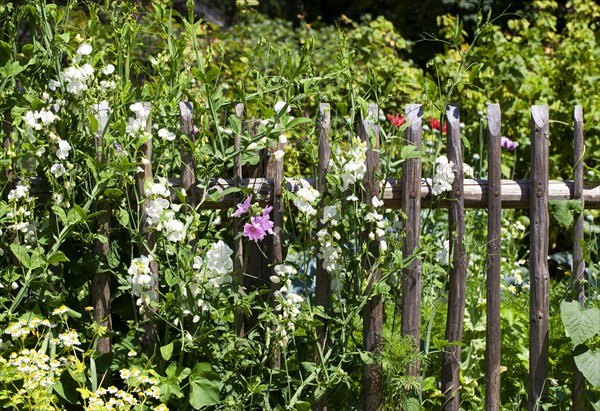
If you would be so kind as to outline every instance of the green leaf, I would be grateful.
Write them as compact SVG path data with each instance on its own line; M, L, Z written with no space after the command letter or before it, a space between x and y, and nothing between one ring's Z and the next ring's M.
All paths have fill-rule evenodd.
M403 145L401 152L401 157L404 161L405 160L413 158L418 158L422 156L422 152L416 149L416 146L412 145L413 144Z
M127 210L123 209L119 209L117 213L117 219L122 226L126 228L129 226L129 213Z
M469 150L471 146L470 147L470 142L466 136L465 134L461 134L461 140L466 150Z
M299 401L295 403L295 409L301 411L307 411L311 410L311 405L309 402L303 401Z
M67 215L64 210L64 209L56 205L52 206L52 211L53 211L55 215L59 217L61 221L64 226L68 225L68 220Z
M9 246L12 252L22 265L26 268L30 269L32 268L31 257L26 247L24 245L13 243Z
M582 351L580 354L574 356L574 359L578 369L579 369L588 382L595 388L600 387L600 351L593 351L585 346L583 353Z
M174 343L172 342L162 347L160 347L160 349L161 355L165 361L167 361L171 358L173 351Z
M47 258L47 263L51 265L56 263L63 262L69 262L69 260L66 256L62 251L58 251L53 254Z
M300 124L313 122L311 121L313 120L305 117L298 117L291 120L291 121L286 124L286 129L291 129Z
M561 314L561 318L567 334L572 340L574 347L585 342L600 332L600 309L593 307L585 310L578 301L570 301L572 302L563 301L560 306Z
M207 363L197 363L190 376L190 405L195 409L199 409L203 407L217 404L220 400L220 392L222 383L218 374L212 370L211 364Z
M231 187L222 191L218 191L214 193L209 194L210 201L217 202L228 195L231 194L242 191L241 190L241 188L237 187Z
M235 115L230 115L228 121L229 127L235 135L237 135L241 133L242 125L240 118Z
M108 198L112 200L120 199L123 195L123 191L121 189L113 188L106 188L104 191L104 195Z
M98 129L99 125L98 121L94 115L88 114L87 117L90 124L91 131L92 133L96 133Z
M18 74L24 70L26 66L20 66L19 62L18 61L15 61L8 63L1 67L0 68L0 77L4 77L7 78L16 76Z

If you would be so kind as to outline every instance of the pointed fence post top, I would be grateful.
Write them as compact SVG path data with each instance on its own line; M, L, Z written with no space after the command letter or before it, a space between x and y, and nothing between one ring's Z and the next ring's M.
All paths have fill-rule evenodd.
M180 113L181 117L180 122L181 131L186 135L191 135L193 132L193 104L190 102L179 102Z
M542 128L548 124L549 117L549 113L548 106L544 106L534 105L531 109L532 118L535 124L538 128Z
M576 105L574 109L574 118L577 123L582 123L583 121L583 110L581 105Z
M449 104L446 108L446 117L449 124L452 129L459 129L460 127L460 117L459 108L457 105L453 104Z
M410 124L410 128L412 131L416 131L422 128L423 109L421 104L407 104L405 108L406 115L406 119Z
M490 133L495 136L499 135L501 130L501 115L500 108L499 104L495 103L488 103L487 108L487 114L488 128Z

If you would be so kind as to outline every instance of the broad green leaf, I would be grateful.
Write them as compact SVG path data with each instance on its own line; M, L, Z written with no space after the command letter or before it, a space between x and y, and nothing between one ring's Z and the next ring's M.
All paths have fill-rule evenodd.
M235 115L230 115L228 121L229 127L235 135L237 135L241 133L242 125L240 118L239 118Z
M574 359L578 369L579 369L588 382L595 388L600 387L600 351L593 351L586 347L584 351L580 354L574 356Z
M53 254L47 258L47 263L50 264L54 264L60 262L68 262L69 260L62 251L58 251Z
M221 383L219 375L213 371L211 365L208 363L197 363L190 376L190 405L195 409L199 409L203 407L217 404L220 400L220 391L222 383Z
M600 332L600 309L594 307L583 309L578 301L570 301L572 302L563 301L560 306L561 314L561 318L567 334L572 340L574 347L585 342Z
M24 245L13 243L9 246L12 252L19 261L25 268L32 269L32 264L31 257L26 247Z
M417 150L415 146L411 144L409 144L403 146L401 152L401 157L404 161L405 160L413 158L418 158L422 156L422 152L418 150Z
M167 361L171 358L173 351L174 344L172 342L160 348L161 355L165 361Z
M313 122L311 121L313 120L305 117L298 117L291 120L291 121L287 123L286 127L287 129L291 129L300 124Z
M214 202L217 202L228 195L234 193L239 192L242 190L238 187L231 187L224 190L209 194L209 198Z
M60 207L56 205L55 205L53 206L52 207L52 211L53 211L55 215L59 217L63 225L68 225L68 220L67 215L63 208Z
M26 66L21 66L18 61L15 61L8 63L0 68L0 76L6 78L15 76L24 70Z

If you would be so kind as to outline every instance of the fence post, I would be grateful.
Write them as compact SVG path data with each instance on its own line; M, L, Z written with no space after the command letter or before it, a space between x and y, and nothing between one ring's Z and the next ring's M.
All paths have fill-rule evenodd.
M501 251L501 218L502 214L501 195L501 116L499 104L488 104L487 122L488 126L488 191L487 195L488 209L487 258L488 262L486 284L486 367L485 388L486 392L485 403L486 411L497 411L500 407L500 369L501 347L500 310L500 281L501 273L500 269Z
M373 123L378 117L378 106L369 103L367 117L360 122L358 133L361 140L367 143L366 164L367 169L364 180L365 190L363 194L363 201L370 204L373 197L380 198L380 184L378 175L380 166L379 149L379 128ZM380 295L375 294L369 298L364 308L363 315L363 336L364 350L372 352L380 352L382 347L383 309ZM380 364L365 364L363 368L363 402L365 411L376 411L381 404L382 390L382 370ZM372 293L375 285L381 278L381 271L376 260L380 257L380 238L376 235L374 240L369 240L368 234L372 231L369 224L364 235L364 240L368 242L369 255L365 262L365 269L368 274L368 283L365 292L367 296Z
M196 195L194 184L196 180L195 171L195 164L193 150L194 141L193 104L190 102L181 102L179 103L181 119L180 120L180 128L182 133L186 135L189 140L189 146L181 145L180 153L182 165L181 170L181 187L185 190L188 202L188 203L194 210L197 204Z
M585 263L582 251L581 242L584 238L584 217L582 212L576 216L573 234L573 265L572 269L573 277L573 298L578 301L583 306L585 301L584 278ZM582 209L585 205L585 200L583 194L583 158L584 150L583 121L583 113L582 106L577 105L574 110L574 200L580 200L582 204ZM585 378L574 363L573 368L573 411L584 411L586 407L585 388Z
M530 343L529 384L529 410L539 409L537 404L547 393L549 335L548 331L549 305L548 242L549 219L548 212L548 179L549 167L548 151L549 141L548 106L532 106L531 133L531 167L530 190L530 287L531 291L530 300Z
M446 112L447 126L447 140L448 160L454 164L454 180L448 196L450 258L451 264L450 268L446 337L448 344L442 355L442 391L446 398L443 408L446 411L458 411L460 404L460 368L461 348L458 344L462 340L466 289L466 255L463 248L463 241L465 233L464 212L464 201L463 160L460 133L460 125L459 110L456 105L448 105Z
M111 292L110 291L110 272L97 272L92 276L91 293L94 321L98 324L106 328L107 333L112 331L112 325L110 305ZM112 211L111 203L106 199L102 199L97 206L97 210L103 212L98 217L96 223L96 228L97 232L105 237L106 241L94 240L93 249L93 254L98 257L101 262L106 262L106 257L109 251L109 236ZM96 114L98 121L98 128L95 134L95 139L98 164L105 164L108 160L108 151L102 152L103 145L102 136L108 120L108 108L97 107ZM107 336L98 338L97 345L98 352L103 353L108 353L112 351L111 338Z
M405 215L405 221L404 225L405 237L401 252L405 258L415 254L420 247L421 189L422 161L420 157L406 160L403 165L401 185L402 195L402 210ZM422 263L420 258L414 258L408 267L403 269L402 282L402 316L401 331L404 336L411 335L414 339L414 347L417 353L420 348L420 320L422 281ZM405 144L415 145L416 150L422 150L422 124L423 110L421 104L407 104L406 109L407 122L411 124L404 132ZM415 377L420 377L420 363L418 361L409 368L409 374Z
M321 194L321 201L325 196L324 194L327 188L326 180L326 176L328 172L331 153L329 142L329 134L331 126L330 107L329 103L321 103L319 107L319 113L318 128L319 132L318 159L319 159L317 171L316 188ZM316 305L322 308L326 315L327 315L331 305L331 279L329 273L323 266L323 260L317 257L316 274L316 285L315 289L316 299ZM324 353L327 345L327 320L323 318L324 325L316 328L317 346L315 347L313 359L316 363L319 359L319 352ZM327 394L325 393L319 398L317 403L312 409L322 411L327 411ZM317 224L317 229L320 230L326 226L319 220Z
M146 197L144 187L144 182L153 177L151 160L152 158L152 139L150 138L140 146L137 155L138 163L141 168L135 175L136 185L139 200L138 211L140 216L140 233L142 238L142 242L139 247L139 251L140 255L149 255L156 242L156 237L155 233L149 230L149 226L147 220L147 205L144 201ZM144 348L149 348L157 341L157 325L152 317L152 312L145 311L143 315L144 321L144 333L141 338L141 343ZM156 283L150 295L154 302L158 302L158 289L159 285L158 268L157 262L154 259L149 266L152 276L156 278ZM150 112L151 108L151 103L143 101L144 109ZM146 126L146 131L151 132L151 117L149 116Z
M264 243L266 247L269 259L266 262L266 278L270 278L274 273L274 266L283 263L283 206L282 195L283 173L283 157L276 158L275 152L279 150L284 150L284 143L276 142L269 147L267 154L267 163L265 177L273 180L273 197L272 210L273 234L267 237ZM275 349L273 353L272 364L273 368L281 368L281 352ZM270 284L273 290L279 289L281 285L277 284Z
M241 296L244 292L243 286L244 282L243 276L244 262L243 239L241 235L243 230L242 222L236 218L233 223L234 247L234 280ZM238 133L234 137L234 148L236 155L234 158L233 180L236 187L240 187L242 182L242 159L240 137ZM236 334L240 337L245 335L244 313L239 308L236 312L235 324ZM242 102L235 105L235 115L242 121L244 106ZM243 201L240 194L236 193L234 199L234 209L239 202Z

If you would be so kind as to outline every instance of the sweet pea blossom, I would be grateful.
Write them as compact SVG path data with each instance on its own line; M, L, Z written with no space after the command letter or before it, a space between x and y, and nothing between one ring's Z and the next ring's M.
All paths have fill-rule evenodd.
M283 110L287 103L283 101L279 101L275 104L274 109L276 113L278 113ZM288 104L286 112L290 114L291 108Z
M452 184L454 181L454 163L448 161L447 157L442 155L436 159L436 173L434 177L433 182L432 194L437 196L441 194L446 191L450 191L452 188Z
M163 139L171 142L175 140L176 137L175 133L172 132L164 128L161 128L158 132L158 136Z
M232 217L238 217L246 213L251 207L252 196L248 196L244 201L244 202L237 204L237 208L235 212L232 215Z
M269 214L273 207L269 206L264 209L264 210L262 215L255 216L251 217L251 222L244 225L243 235L251 240L256 241L262 240L267 234L274 234L272 229L274 225L270 218Z
M92 51L93 50L91 45L88 43L82 43L77 50L77 55L82 56L90 55Z
M293 201L294 205L303 213L309 216L315 215L316 211L313 206L316 202L320 194L317 190L312 187L306 180L302 179L301 182L302 187L297 191L296 196Z
M58 159L63 160L67 158L71 149L71 148L70 144L66 141L61 139L60 138L58 144L58 148L56 151L56 155Z

